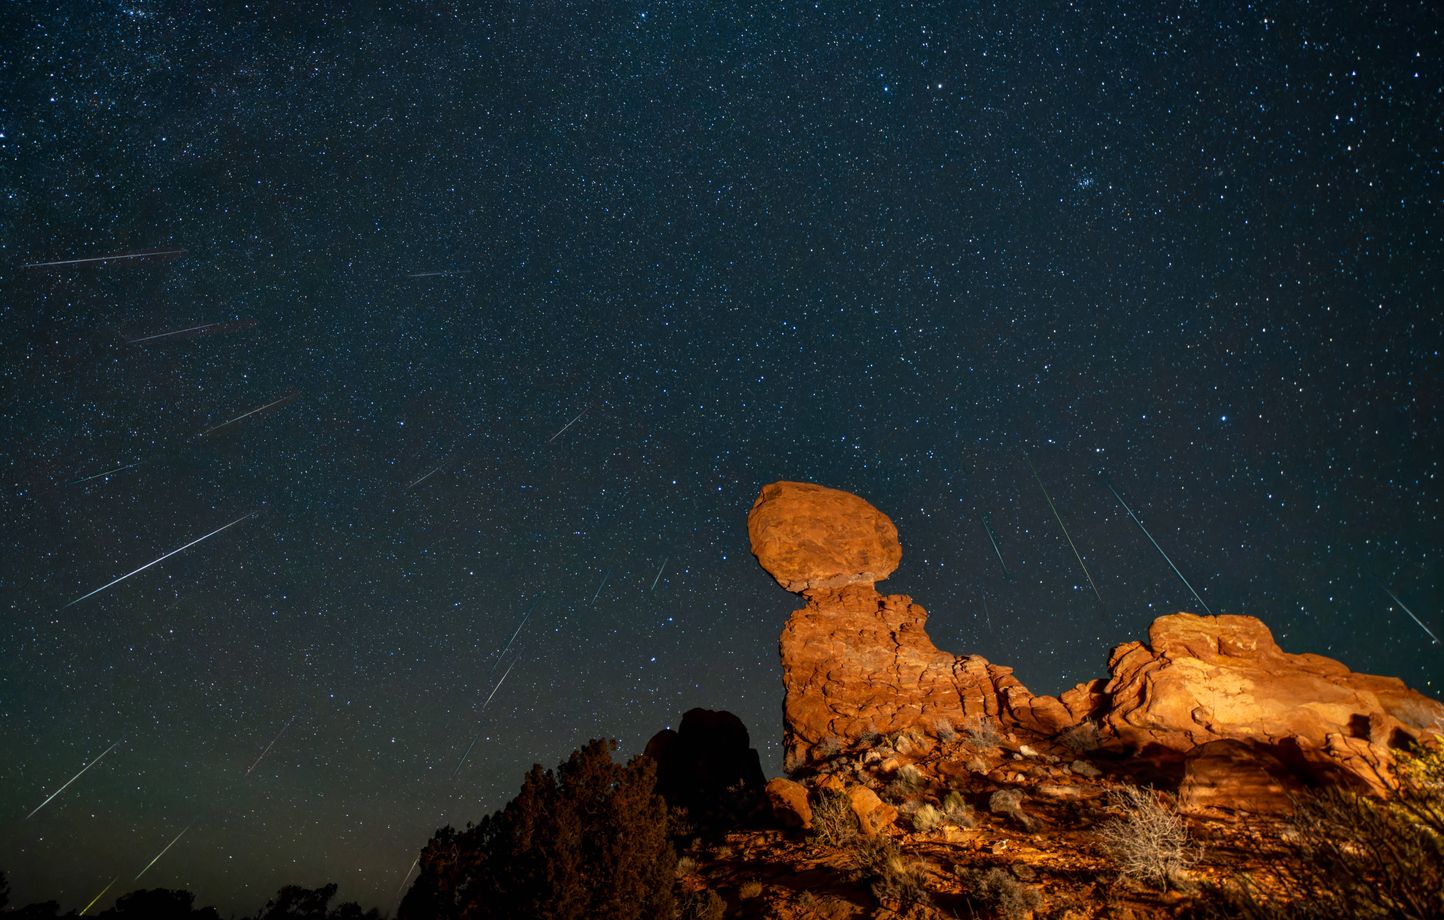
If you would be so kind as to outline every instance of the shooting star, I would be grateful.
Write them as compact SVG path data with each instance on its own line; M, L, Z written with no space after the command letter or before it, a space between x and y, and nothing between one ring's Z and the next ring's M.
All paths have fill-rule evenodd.
M994 550L1005 578L1011 580L1014 576L1007 568L1001 553L999 542L991 524L991 514L985 512L980 515L980 520L985 530Z
M67 485L73 485L80 484L104 477L107 477L126 470L134 468L142 464L143 461L137 461L103 472L70 481Z
M505 645L499 654L497 660L497 664L506 657L505 656L520 633L525 625L540 598L538 597L526 610L522 619ZM496 666L497 665L493 664L493 674Z
M650 590L655 590L656 586L669 559L667 556L659 568L658 572L651 586Z
M985 616L989 631L993 633L994 629L991 619L986 590L980 586L980 590Z
M1103 600L1099 591L1060 515L1030 458L1025 455L1025 460L1033 476L1044 496L1065 537L1100 604L1103 604Z
M33 269L105 262L133 260L171 256L177 256L185 254L186 250L181 248L147 250L102 256L43 262L35 262L22 265L23 269Z
M121 741L116 741L84 767L69 780L47 798L30 813L26 817L26 821L41 810L86 772L115 748Z
M412 873L417 867L419 863L419 854L408 869L396 893L396 897L400 897L405 887L406 883L410 878Z
M132 881L137 881L171 848L178 842L181 838L193 825L187 825L175 838L160 851Z
M229 426L250 416L294 399L300 395L300 391L296 390L266 404L248 411L226 421L201 431L197 437L204 437L216 431Z
M1439 645L1440 641L1424 623L1395 595L1393 591L1386 587L1382 589L1397 603L1424 632L1429 635L1434 645Z
M118 879L116 875L108 884L79 912L78 916L84 916L110 889Z
M595 604L610 575L610 568L605 572L601 582L590 603Z
M1187 588L1202 608L1209 616L1213 616L1211 610L1187 580L1129 506L1107 478L1103 476L1104 483L1115 496L1128 514L1164 559L1174 573Z
M433 468L407 485L402 491L408 491L423 482L442 469L447 460L444 460Z
M142 566L66 604L67 608L87 599L181 552L259 513L258 511L252 511L233 521L177 549L173 550Z
M434 277L444 277L469 274L474 270L439 270L437 271L420 272L407 274L405 277L412 279L416 279Z
M513 660L496 684L478 712L478 717L485 712L486 708L499 690L516 663L517 660ZM478 735L468 746L460 759L451 776L451 780L454 781L469 755L480 739Z
M159 339L201 331L222 325L218 322L212 322L194 326L165 332L133 339L127 339L125 344L138 344Z
M297 718L298 712L290 718L261 753L255 761L244 773L243 778L249 777L254 769L258 766L274 745Z
M588 411L590 407L587 407L565 425L549 439L546 443L550 444L570 427Z

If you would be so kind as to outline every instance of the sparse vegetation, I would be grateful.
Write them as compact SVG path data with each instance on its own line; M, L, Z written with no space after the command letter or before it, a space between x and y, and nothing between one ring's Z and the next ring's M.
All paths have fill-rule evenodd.
M1121 874L1147 884L1157 885L1163 890L1179 881L1183 872L1197 861L1197 851L1190 841L1185 824L1174 802L1164 803L1155 791L1134 786L1123 786L1108 793L1108 806L1112 814L1094 829L1105 856L1117 866Z
M916 796L922 791L924 783L921 772L911 764L905 764L896 770L891 780L884 790L884 797L896 802L904 802Z
M847 796L834 790L822 789L816 791L812 808L812 838L825 845L836 847L845 846L860 835L860 827Z
M1100 729L1098 723L1090 719L1085 719L1060 734L1056 740L1069 754L1076 758L1098 750L1101 744Z
M1042 896L1036 889L1024 884L1007 871L997 866L986 871L976 870L965 873L964 880L970 889L969 894L971 898L992 909L1005 920L1022 920L1042 906Z
M678 920L722 920L725 916L725 902L717 893L709 889L682 892L678 898Z
M924 803L913 809L910 818L914 830L920 833L929 833L941 827L946 821L942 811L930 804Z
M761 895L763 890L763 886L761 882L756 880L749 880L741 885L738 890L738 897L744 900L749 900L757 897Z
M1221 914L1249 918L1380 918L1444 918L1444 740L1434 736L1412 754L1399 754L1388 800L1381 800L1339 789L1330 789L1298 799L1293 820L1293 859L1277 861L1269 871L1266 887L1244 880L1218 892Z
M942 803L942 812L944 820L948 823L967 828L975 827L978 822L975 812L968 804L960 792L954 790L948 792Z
M984 716L973 720L962 729L963 743L970 749L976 752L980 752L997 747L1002 739L992 718Z
M850 850L856 872L863 878L869 880L869 889L880 902L891 907L904 910L917 905L930 903L920 866L904 856L896 842L889 838L859 836L852 843Z
M944 743L948 743L954 740L958 734L949 719L940 719L935 723L934 730L937 738Z

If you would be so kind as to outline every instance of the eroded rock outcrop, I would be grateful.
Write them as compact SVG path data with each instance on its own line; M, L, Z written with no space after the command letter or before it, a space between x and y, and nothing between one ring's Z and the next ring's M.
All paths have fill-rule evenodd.
M1041 734L1052 734L1075 721L1055 698L1034 696L1006 669L977 656L958 657L937 649L925 632L926 611L903 595L881 596L872 586L895 569L902 555L893 523L881 512L857 496L812 484L779 482L764 487L749 516L749 534L757 560L783 587L806 596L807 606L793 613L780 637L785 689L785 759L788 770L798 769L872 734L915 731L927 738L986 719Z
M1393 749L1409 744L1424 730L1444 728L1444 705L1411 690L1397 678L1355 673L1338 661L1318 655L1284 653L1263 623L1254 617L1231 615L1208 617L1182 613L1155 619L1147 643L1133 642L1115 648L1110 659L1111 678L1099 693L1105 705L1100 715L1105 736L1128 748L1142 751L1152 745L1184 753L1225 739L1245 743L1228 747L1228 760L1236 762L1254 750L1260 768L1276 776L1292 774L1302 783L1352 781L1377 791L1386 776ZM1207 771L1216 776L1226 773L1214 763Z
M804 596L807 604L790 616L780 640L785 689L785 765L791 772L812 766L877 734L909 733L926 745L987 720L1001 732L1054 740L1061 751L1082 740L1112 756L1156 754L1182 766L1185 806L1276 810L1292 790L1311 785L1343 783L1379 792L1388 773L1393 751L1427 731L1444 729L1444 705L1407 688L1399 679L1355 673L1329 657L1282 652L1263 622L1248 616L1204 617L1181 613L1155 619L1147 640L1115 647L1109 662L1110 677L1081 683L1058 698L1031 694L1006 668L976 656L955 656L937 649L925 633L926 611L905 595L880 596L873 585L893 571L902 557L895 526L884 514L857 496L811 484L779 482L764 487L749 515L749 535L759 563L784 587Z

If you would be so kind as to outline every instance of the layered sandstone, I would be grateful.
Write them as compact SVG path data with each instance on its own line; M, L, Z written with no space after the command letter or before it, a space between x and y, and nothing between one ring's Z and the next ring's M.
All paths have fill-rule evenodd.
M784 587L804 596L807 604L790 616L780 640L785 692L785 765L795 772L878 735L909 732L925 745L987 721L1003 733L1069 742L1085 737L1114 756L1157 756L1183 765L1185 806L1278 809L1290 790L1323 783L1345 783L1379 792L1387 778L1393 752L1427 731L1444 731L1444 705L1409 689L1398 679L1356 673L1331 658L1282 652L1263 622L1248 616L1204 617L1181 613L1155 619L1146 642L1130 642L1114 649L1109 662L1110 677L1081 683L1058 698L1033 695L1005 668L975 655L956 656L936 649L925 631L926 611L905 595L881 596L873 585L896 569L902 555L896 529L887 516L859 497L815 485L779 481L763 488L749 516L749 533L757 561Z

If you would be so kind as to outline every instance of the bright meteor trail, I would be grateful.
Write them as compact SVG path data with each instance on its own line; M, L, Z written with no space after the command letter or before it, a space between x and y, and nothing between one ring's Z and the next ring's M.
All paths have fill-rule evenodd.
M1404 611L1431 639L1434 645L1440 644L1440 640L1432 632L1389 588L1385 587L1383 589Z
M175 838L160 851L135 878L133 881L138 881L168 850L173 847L190 828L193 825L187 825Z
M284 725L249 768L245 772L243 778L248 777L254 769L258 766L274 745L296 719L297 714L293 714L291 718Z
M503 674L479 710L479 715L483 713L504 682L516 663L515 658ZM479 736L470 743L460 759L450 779L455 779L475 745L480 740Z
M300 395L298 391L294 391L284 396L209 428L199 433L198 437L202 437L270 408L293 399Z
M1100 604L1104 602L1100 593L1062 519L1031 460L1025 456L1025 460L1033 476L1044 496L1067 541L1086 577Z
M548 444L553 442L573 424L583 416L588 409L583 409L580 413L567 423L546 442Z
M131 463L106 471L70 481L67 485L72 485L79 484L115 474L125 470L134 468L140 465L142 461L136 461Z
M177 335L204 330L220 325L218 322L211 322L185 328L169 331L133 339L126 340L126 344L136 344Z
M146 564L66 604L67 608L87 599L179 553L247 519L256 515L259 511L252 511L233 521L183 546L169 552Z
M118 879L116 875L108 884L79 912L78 916L84 916L110 889Z
M1198 594L1136 515L1109 481L1104 476L1104 483L1115 496L1128 514L1133 520L1168 564L1174 573L1187 588L1208 615L1213 616L1212 611Z
M84 767L69 780L47 798L29 814L26 817L26 821L41 810L86 772L103 758L121 742L116 741Z
M142 259L185 254L185 249L172 249L152 250L103 256L44 262L29 263L21 266L26 269L53 267L102 262Z

